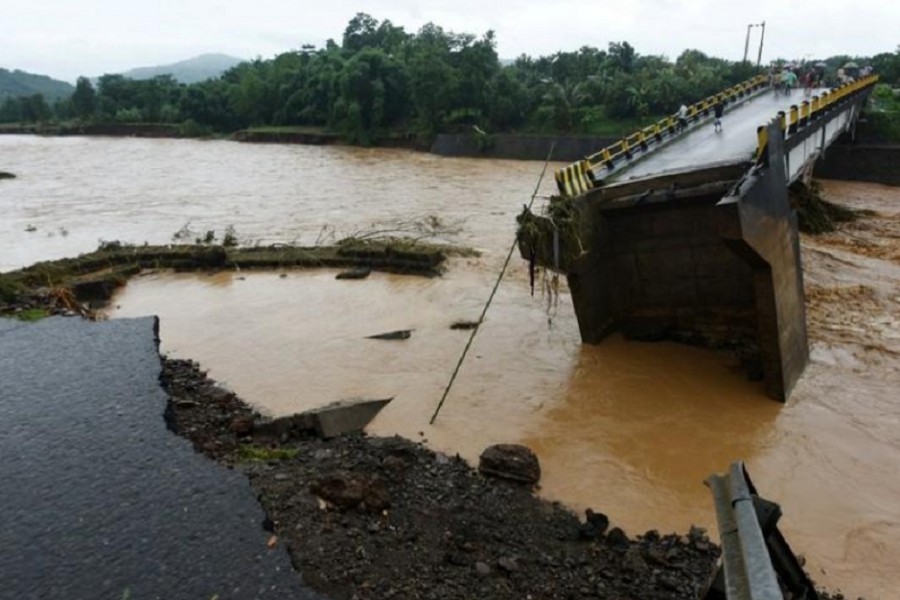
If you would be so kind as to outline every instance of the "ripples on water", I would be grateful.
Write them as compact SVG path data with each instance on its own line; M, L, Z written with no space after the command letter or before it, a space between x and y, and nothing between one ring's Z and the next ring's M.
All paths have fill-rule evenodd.
M476 320L512 239L515 215L531 194L541 167L540 163L448 159L403 151L321 147L247 145L225 142L0 136L0 167L19 176L0 183L0 270L92 250L100 238L165 244L185 223L198 232L234 225L244 241L314 243L324 227L344 235L375 224L434 215L464 228L448 241L483 249L482 259L455 259L444 278L426 279L374 274L366 281L335 281L333 271L199 275L151 274L134 279L116 299L112 317L160 314L164 352L199 360L217 378L268 413L285 414L350 396L396 397L371 426L373 434L398 433L474 460L485 445L497 442L523 442L537 450L543 467L542 494L577 507L608 511L613 521L634 533L651 528L684 530L692 523L713 527L711 500L701 481L736 458L745 459L762 493L784 505L783 526L796 550L807 555L815 579L856 593L879 594L900 586L892 567L900 561L900 408L890 401L872 406L853 397L853 375L814 361L787 406L771 401L726 358L683 345L629 343L616 336L597 346L581 346L570 300L563 292L558 310L548 315L543 298L529 296L526 270L517 257L434 428L427 423L469 334L448 329L454 320ZM415 329L406 342L368 341L365 336L395 329Z

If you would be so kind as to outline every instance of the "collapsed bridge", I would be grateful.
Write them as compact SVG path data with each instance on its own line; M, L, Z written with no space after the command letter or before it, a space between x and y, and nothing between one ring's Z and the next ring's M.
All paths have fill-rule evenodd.
M684 131L671 116L555 173L561 195L552 197L542 216L526 210L519 218L518 245L523 258L567 276L583 342L598 343L617 329L643 339L671 339L738 351L750 371L763 379L768 395L786 401L808 362L808 352L802 272L796 214L788 199L788 185L811 174L813 164L842 134L855 132L856 122L878 76L871 76L828 90L815 90L809 95L776 93L761 76L688 107L688 126ZM720 101L727 107L720 134L711 127L713 106Z

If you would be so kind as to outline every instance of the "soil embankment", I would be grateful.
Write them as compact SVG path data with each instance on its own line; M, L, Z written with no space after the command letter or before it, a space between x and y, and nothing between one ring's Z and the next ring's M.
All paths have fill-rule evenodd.
M585 524L559 504L538 500L528 486L482 477L459 458L436 453L404 439L345 436L325 441L311 436L282 436L281 440L254 439L254 414L240 399L209 381L198 366L188 361L165 360L161 381L171 397L166 417L172 429L191 440L198 451L245 472L269 516L269 524L280 543L285 543L305 582L334 599L364 598L494 599L602 597L615 598L695 599L708 587L719 552L699 528L686 535L661 535L654 530L630 540L601 513L589 513Z
M274 143L318 145L338 144L342 142L341 135L333 132L317 131L264 130L254 130L250 129L235 132L230 137L233 141L256 143Z
M27 134L68 136L75 135L154 138L171 138L194 137L184 132L178 125L150 123L144 124L111 123L87 124L49 124L35 123L33 124L20 124L0 126L0 134Z
M816 177L827 179L868 182L896 186L900 186L900 169L896 169L900 161L900 144L848 144L836 144L830 147L816 165L815 169Z
M311 268L323 267L380 270L393 273L434 276L439 274L448 254L472 252L467 250L409 242L398 238L371 242L350 241L333 246L298 247L281 245L249 248L237 248L218 245L132 246L109 241L94 252L74 258L39 263L23 269L0 274L0 314L42 310L50 314L75 312L90 316L94 308L102 307L117 289L131 277L145 270L206 271L257 269Z

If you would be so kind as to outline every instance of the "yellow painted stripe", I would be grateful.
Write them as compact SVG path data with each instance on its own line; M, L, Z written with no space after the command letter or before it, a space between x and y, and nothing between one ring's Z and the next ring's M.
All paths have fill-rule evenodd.
M767 127L761 126L757 128L758 142L757 153L756 158L757 162L761 161L763 157L768 141Z

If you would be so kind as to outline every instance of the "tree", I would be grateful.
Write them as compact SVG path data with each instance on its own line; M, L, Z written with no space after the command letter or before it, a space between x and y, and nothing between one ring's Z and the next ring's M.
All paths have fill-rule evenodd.
M543 98L541 109L546 118L550 119L555 129L568 132L572 130L575 122L575 110L583 105L587 98L586 87L585 83L577 83L570 81L559 83L554 81L549 83Z
M0 105L0 123L13 123L22 121L22 104L19 98L6 97L2 105Z
M634 67L637 54L635 50L626 40L620 43L610 41L606 60L614 69L627 73L631 73Z
M341 95L334 108L333 124L351 140L358 143L369 144L376 138L380 130L398 121L405 116L406 99L406 78L402 66L379 49L365 48L348 60L340 76L340 87Z
M367 47L377 47L377 33L379 24L378 21L368 14L360 12L355 15L350 21L344 31L342 44L343 48L355 53Z
M71 98L72 109L76 117L83 119L89 119L93 117L96 110L97 103L95 90L89 79L85 77L79 77L76 82L76 86Z
M512 70L507 69L497 73L491 81L488 89L487 114L490 130L507 130L520 126L525 122L530 106L530 100L525 86L517 80Z
M34 94L21 99L22 107L22 120L29 122L43 122L48 120L51 115L51 111L42 94Z
M481 114L486 111L487 105L488 84L499 70L499 63L495 48L496 44L493 31L488 31L481 40L467 43L457 52L456 66L459 73L456 104L469 113Z
M447 113L451 105L452 93L457 75L455 71L446 61L439 47L429 44L422 47L412 56L409 66L409 72L411 80L411 94L420 125L426 134L432 135L440 131Z

